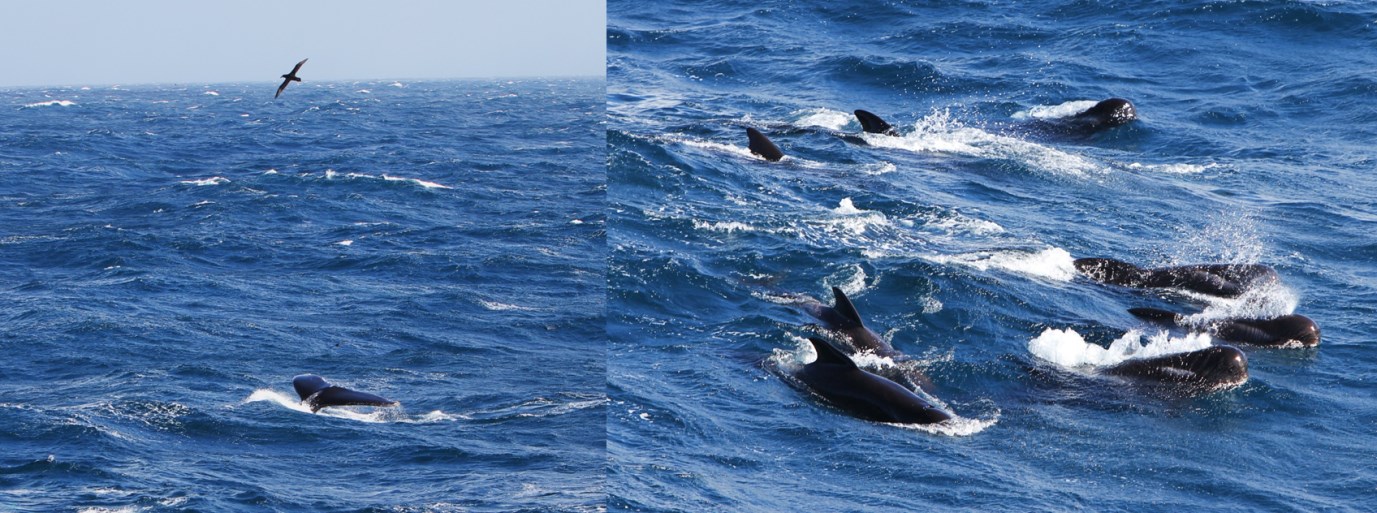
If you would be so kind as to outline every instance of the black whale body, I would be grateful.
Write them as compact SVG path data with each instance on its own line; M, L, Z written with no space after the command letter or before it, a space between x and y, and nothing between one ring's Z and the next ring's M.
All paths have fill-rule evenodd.
M849 339L857 351L870 351L880 356L895 357L901 354L879 335L865 326L856 308L841 289L834 286L832 290L834 297L834 306L828 306L816 301L805 303L804 308L809 314L823 322L828 329L841 333Z
M1199 328L1207 330L1214 337L1225 342L1272 347L1277 347L1297 345L1308 347L1318 346L1321 339L1320 329L1314 321L1305 316L1290 314L1268 319L1241 318L1210 321L1199 325L1192 325L1187 323L1184 315L1165 310L1150 308L1133 308L1128 311L1141 319L1169 326L1184 328Z
M316 412L325 407L353 405L376 406L395 406L397 402L375 395L351 390L342 387L331 385L322 378L314 375L298 375L293 380L293 387L303 401L311 408L312 412Z
M1257 264L1214 264L1190 265L1151 269L1139 267L1124 261L1104 258L1081 258L1074 261L1075 268L1088 277L1099 282L1135 288L1176 288L1219 297L1236 297L1243 294L1247 289L1267 281L1278 280L1277 272L1268 266Z
M818 356L816 360L806 365L795 376L829 403L861 419L881 422L907 424L933 424L951 419L952 415L934 406L910 390L891 380L861 369L846 355L826 341L816 337L809 337Z
M1149 358L1135 358L1099 370L1104 374L1199 390L1213 390L1241 384L1248 379L1247 356L1238 348L1227 345L1218 345L1194 351Z
M1136 109L1130 101L1120 98L1111 98L1099 102L1087 109L1071 116L1051 119L1040 119L1024 124L1024 128L1036 132L1067 135L1078 134L1087 134L1126 124L1137 119ZM897 130L877 115L868 111L857 109L854 113L864 132L895 136L899 135Z
M1072 116L1048 119L1038 119L1025 124L1025 129L1044 133L1064 135L1084 135L1127 124L1138 119L1135 106L1127 100L1120 98L1111 98L1098 102L1093 106Z

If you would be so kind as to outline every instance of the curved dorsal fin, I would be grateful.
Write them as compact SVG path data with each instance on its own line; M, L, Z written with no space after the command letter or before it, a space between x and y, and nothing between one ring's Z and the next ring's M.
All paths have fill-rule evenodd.
M864 132L895 136L899 135L897 130L878 116L868 111L858 109L853 112L861 124Z
M835 302L834 309L843 316L846 321L850 323L854 323L854 327L863 327L864 325L858 312L850 300L840 288L833 286L832 290L834 294Z
M746 128L749 141L748 147L751 152L769 161L778 161L782 159L784 155L782 151L764 135L754 128L748 127Z
M856 368L855 362L830 343L818 337L810 337L809 339L813 346L817 355L817 360L813 363L824 363L840 365L851 368Z

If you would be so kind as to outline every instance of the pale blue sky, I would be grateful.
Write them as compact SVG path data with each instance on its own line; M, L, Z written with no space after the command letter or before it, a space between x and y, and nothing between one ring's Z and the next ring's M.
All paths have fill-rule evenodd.
M274 82L302 58L310 58L299 74L305 80L481 78L555 76L603 76L605 72L606 11L605 0L505 0L483 1L431 0L357 1L238 0L225 2L170 0L130 0L112 1L46 0L5 3L0 22L0 86L102 85L119 84L192 84L259 81Z

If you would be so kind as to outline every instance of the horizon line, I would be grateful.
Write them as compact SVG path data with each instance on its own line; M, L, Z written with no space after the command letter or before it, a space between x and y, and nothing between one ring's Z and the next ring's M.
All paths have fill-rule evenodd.
M405 82L478 81L544 80L565 79L592 80L606 81L606 73L585 75L524 75L445 77L377 78L327 79L309 81L313 83L374 82L384 81ZM12 85L0 84L0 90L33 89L66 88L114 88L126 86L136 87L177 85L182 86L204 86L238 84L278 84L278 79L268 79L266 80L248 80L209 82L127 82L27 85Z

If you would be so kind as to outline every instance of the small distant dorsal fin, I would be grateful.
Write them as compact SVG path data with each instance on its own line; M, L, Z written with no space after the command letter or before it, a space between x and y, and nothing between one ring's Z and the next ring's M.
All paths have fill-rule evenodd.
M817 362L841 365L852 368L856 368L855 362L830 343L818 337L810 337L809 340L812 343L817 354Z
M854 327L863 327L864 325L858 312L852 303L842 290L838 287L834 286L832 290L834 294L835 302L834 309L843 316L846 321L850 323L854 323Z
M782 151L762 133L751 127L746 128L749 141L748 147L751 152L769 161L778 161L782 159L784 155Z

